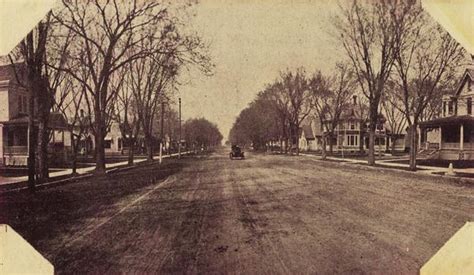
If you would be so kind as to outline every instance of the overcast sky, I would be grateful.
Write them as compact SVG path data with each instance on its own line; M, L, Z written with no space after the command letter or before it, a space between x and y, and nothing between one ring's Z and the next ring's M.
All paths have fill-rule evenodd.
M216 66L214 76L208 77L193 73L191 83L181 87L180 92L183 102L182 109L183 119L194 117L204 117L217 124L223 135L227 138L229 130L240 111L247 106L264 87L278 77L279 71L304 66L310 74L317 68L327 72L334 67L335 62L342 60L343 56L331 31L330 15L337 11L335 1L302 0L298 1L237 1L202 0L195 9L197 13L193 24L204 39L210 42L211 47L210 51Z

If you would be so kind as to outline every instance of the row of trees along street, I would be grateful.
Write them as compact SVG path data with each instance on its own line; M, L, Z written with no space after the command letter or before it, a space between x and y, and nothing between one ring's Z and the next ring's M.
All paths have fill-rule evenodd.
M185 1L177 3L162 1L138 1L63 0L61 7L52 11L26 36L9 56L11 63L15 65L17 81L30 92L28 107L30 144L28 163L30 187L35 188L36 165L38 169L37 179L41 181L49 178L47 148L50 136L48 121L52 112L60 112L67 118L69 130L72 134L73 168L75 173L78 147L85 134L90 132L94 136L96 173L105 173L105 159L104 140L113 121L119 123L123 138L131 144L132 148L129 152L129 162L133 162L133 147L139 133L144 136L148 160L153 158L153 139L157 134L157 126L167 123L168 127L160 127L175 135L180 122L174 109L181 77L193 68L206 75L212 74L213 65L208 54L208 48L197 33L189 28L190 11L194 1ZM36 119L38 124L37 133L33 131ZM210 143L217 142L214 136ZM197 140L187 140L191 144ZM164 133L160 131L161 139Z
M428 16L415 1L351 1L340 5L337 15L332 18L335 36L340 46L340 50L344 57L336 65L330 73L325 74L318 70L309 75L304 68L283 71L273 83L267 84L252 103L240 113L230 132L230 141L234 143L251 144L257 149L278 141L285 153L293 153L293 148L298 155L298 131L303 120L311 114L320 119L321 131L327 135L322 138L322 157L326 158L326 136L332 151L332 139L342 112L351 102L353 95L357 95L359 99L357 105L361 127L367 125L369 134L368 165L375 165L375 153L374 146L376 127L382 117L392 130L394 138L408 127L410 139L410 168L416 171L417 137L417 127L421 121L428 120L440 114L442 95L456 87L456 77L463 68L462 63L466 57L466 53L453 38Z

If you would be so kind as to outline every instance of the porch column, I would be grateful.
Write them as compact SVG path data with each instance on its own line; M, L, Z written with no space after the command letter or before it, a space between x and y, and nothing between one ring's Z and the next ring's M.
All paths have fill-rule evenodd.
M464 128L462 123L460 126L460 149L462 152L464 145Z
M440 125L439 130L439 148L441 151L442 147L442 128Z

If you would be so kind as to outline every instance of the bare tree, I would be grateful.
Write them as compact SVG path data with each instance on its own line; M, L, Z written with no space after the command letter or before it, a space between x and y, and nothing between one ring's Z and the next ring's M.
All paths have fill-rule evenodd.
M368 100L369 106L369 154L368 161L369 165L375 165L375 152L374 147L376 126L378 121L379 107L385 84L390 75L394 61L394 53L396 50L396 33L394 21L396 17L402 15L405 11L397 9L398 1L377 1L363 2L354 0L347 6L341 6L342 15L336 19L336 27L338 30L342 44L352 64L360 86L363 93Z
M317 72L310 81L310 87L312 94L312 100L313 108L320 118L321 124L324 130L323 131L328 133L330 150L331 155L333 152L333 145L332 141L334 136L334 131L340 123L342 114L350 109L350 99L355 87L355 82L352 71L350 70L348 65L339 62L336 66L335 72L332 76L328 77L322 75L321 72ZM325 148L323 150L323 154L327 154Z
M113 101L116 97L118 90L111 90L109 84L117 70L137 59L142 58L150 54L147 47L128 55L130 49L138 45L146 38L142 35L137 35L149 28L158 24L167 16L167 8L160 2L134 0L125 2L119 1L111 1L89 0L85 1L73 0L63 0L64 10L54 16L60 23L75 34L77 39L76 51L72 52L70 57L77 65L64 70L87 88L86 101L93 109L93 125L92 129L95 137L96 155L96 172L105 173L105 160L104 139L107 132L107 114ZM90 72L90 78L85 79L80 75L76 73L76 67L85 66Z
M77 175L77 159L79 147L84 136L89 132L90 126L88 117L90 114L86 115L83 108L85 107L84 103L84 99L86 91L85 87L70 77L66 77L62 84L58 89L58 93L56 94L56 98L53 110L59 112L67 119L71 140L71 161L72 175Z
M278 123L281 130L280 135L280 147L281 153L288 153L288 141L289 137L288 133L289 125L289 110L290 102L289 98L285 94L281 92L283 90L282 83L278 81L267 86L266 88L261 94L262 99L272 103L273 107L278 118Z
M122 151L125 145L129 146L128 147L128 164L132 165L134 161L134 154L141 123L139 120L139 112L135 109L137 109L137 105L134 100L134 95L132 91L132 86L130 78L131 74L127 74L124 78L124 83L117 96L114 120L119 123L119 127L121 132L122 138Z
M438 25L431 22L421 8L412 4L406 4L404 9L406 13L404 20L397 21L398 33L396 43L399 50L394 53L396 73L396 82L401 93L396 93L401 104L400 111L404 113L410 129L410 170L416 170L417 137L417 130L420 120L427 115L427 107L434 107L436 99L440 97L440 92L445 84L451 80L454 76L456 69L463 57L463 50L454 39Z
M322 134L321 147L322 155L322 159L326 161L327 155L326 147L327 145L327 133L329 133L328 125L326 122L326 115L329 111L330 107L329 100L330 88L326 78L322 74L319 70L311 79L310 82L310 89L312 94L311 103L314 111L319 120L320 126L320 130Z
M388 85L391 90L384 93L382 100L382 111L385 117L390 130L390 134L389 134L391 145L391 153L394 154L395 152L396 144L402 135L406 128L407 124L406 118L404 112L401 111L399 106L403 105L396 94L400 91L393 90L397 88L393 82L391 82L391 85Z
M299 146L298 139L300 124L309 114L311 110L309 86L308 80L305 72L303 68L298 68L295 73L288 71L281 73L281 79L280 92L284 97L288 98L289 105L288 106L288 116L290 139L292 146L290 153L296 145L296 154L299 155Z

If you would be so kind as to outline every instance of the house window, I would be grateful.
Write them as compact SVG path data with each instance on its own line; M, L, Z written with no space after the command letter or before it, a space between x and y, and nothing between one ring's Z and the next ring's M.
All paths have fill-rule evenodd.
M383 138L377 138L374 140L374 144L377 146L381 145L385 145L385 139Z
M354 122L350 122L350 129L353 130L355 129L355 123Z
M448 114L451 115L453 114L453 101L449 101L448 106Z
M350 146L357 146L358 144L358 136L356 135L348 135L347 138L347 145Z
M446 116L447 106L446 101L443 101L443 116Z
M472 98L467 98L467 114L470 114L468 115L472 114Z
M111 145L112 141L110 140L105 140L104 143L104 148L106 149L110 149L111 147Z

